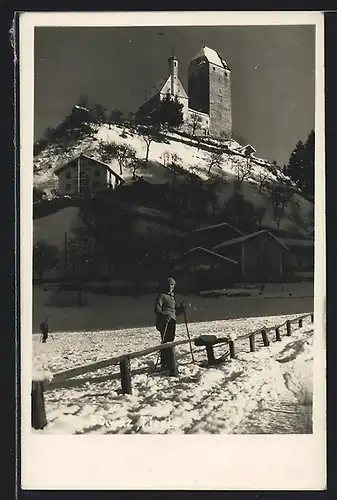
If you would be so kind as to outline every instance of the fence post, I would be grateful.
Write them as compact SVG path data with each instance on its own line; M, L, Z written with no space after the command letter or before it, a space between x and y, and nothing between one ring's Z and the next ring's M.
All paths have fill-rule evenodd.
M121 385L123 394L132 394L132 386L131 377L130 364L130 360L127 356L120 361L120 365Z
M287 332L287 336L291 336L291 324L290 320L287 320L286 323Z
M275 330L276 334L276 341L281 341L280 328L278 327L277 326Z
M43 429L47 425L47 421L45 408L44 393L44 382L40 380L36 381L32 381L31 392L31 426L35 429Z
M178 376L178 370L176 356L174 347L167 349L168 353L167 359L169 362L169 369L170 375L177 376Z
M235 358L235 350L234 341L229 341L229 348L230 354L230 358Z
M270 345L267 331L263 329L261 332L264 346L267 347Z
M303 324L303 320L301 317L299 320L299 328L302 328Z
M215 359L213 345L210 343L206 343L205 345L206 349L208 364L211 365L215 364Z
M251 352L255 352L255 334L251 334L249 337L250 351Z
M314 320L314 313L311 313L311 321L313 324Z

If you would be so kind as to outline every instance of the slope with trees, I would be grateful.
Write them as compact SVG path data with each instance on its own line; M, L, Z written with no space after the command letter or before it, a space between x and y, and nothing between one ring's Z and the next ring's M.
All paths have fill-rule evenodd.
M285 166L284 173L289 176L303 195L312 199L314 196L314 174L315 152L315 134L313 129L305 142L298 141L290 157L287 165Z

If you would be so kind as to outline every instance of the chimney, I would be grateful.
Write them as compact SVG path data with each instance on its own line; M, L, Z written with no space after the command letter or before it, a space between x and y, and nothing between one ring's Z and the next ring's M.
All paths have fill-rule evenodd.
M168 59L169 67L169 72L171 79L171 94L174 98L177 92L178 76L178 59L174 56L173 56Z

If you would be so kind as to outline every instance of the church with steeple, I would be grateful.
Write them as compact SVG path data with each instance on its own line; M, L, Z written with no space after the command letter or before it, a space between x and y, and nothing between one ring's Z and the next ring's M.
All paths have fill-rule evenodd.
M183 106L182 110L184 122L183 129L187 132L196 135L205 135L226 140L231 138L232 132L231 87L231 71L226 63L216 50L203 45L196 56L191 59L188 69L188 90L187 94L179 77L179 60L173 55L168 60L168 74L157 83L146 97L144 102L137 112L141 116L149 116L158 106L167 93L179 100Z

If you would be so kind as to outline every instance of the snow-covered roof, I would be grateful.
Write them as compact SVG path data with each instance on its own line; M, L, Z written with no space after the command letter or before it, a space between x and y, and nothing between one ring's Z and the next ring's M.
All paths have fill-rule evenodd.
M204 232L202 231L210 230L222 227L227 227L233 230L239 234L240 235L244 235L244 233L236 228L227 223L218 223L220 224L212 225L196 229L192 231L192 234L199 232Z
M227 257L221 255L205 248L201 247L197 247L190 249L190 250L182 255L182 257L187 256L194 252L202 252L210 255L219 259L224 260L233 264L238 264L238 262L234 260Z
M267 234L278 242L284 249L289 250L289 248L279 239L267 230L262 230L246 235L240 236L231 240L227 241L224 242L215 246L214 246L212 250L217 250L224 247L230 246L236 244L241 243L247 240L255 237L262 234Z
M68 160L63 164L59 166L54 169L54 172L56 175L61 171L68 165L75 160L79 158L86 158L95 163L97 163L103 166L110 171L116 177L123 182L125 182L125 179L119 174L109 165L108 164L97 159L82 153Z
M228 65L226 63L215 50L210 48L211 47L203 46L199 51L196 56L191 59L191 61L192 61L199 58L204 57L208 60L209 63L228 69Z
M149 93L145 96L144 102L146 102L159 93L167 82L169 76L164 76L166 77L161 78L152 88Z

